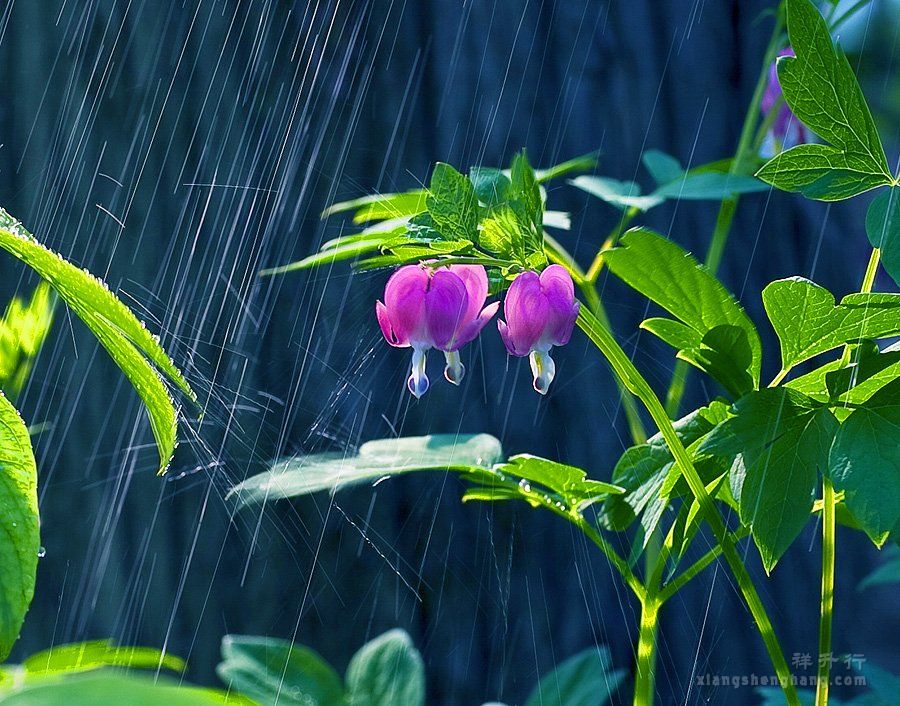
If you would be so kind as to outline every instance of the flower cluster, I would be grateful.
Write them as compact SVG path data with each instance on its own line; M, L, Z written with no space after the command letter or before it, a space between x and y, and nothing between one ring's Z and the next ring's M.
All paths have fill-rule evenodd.
M427 391L430 383L425 370L427 350L435 348L445 353L445 378L458 386L466 372L458 354L461 347L475 339L499 308L499 301L485 306L488 293L488 277L481 265L443 265L423 264L400 267L387 282L383 301L376 302L376 315L384 337L391 346L413 349L411 373L407 382L410 392L418 398ZM508 354L521 357L529 356L534 379L534 390L546 395L555 373L555 365L550 355L551 348L568 343L580 305L575 299L573 282L568 272L560 265L550 265L540 275L529 271L518 275L509 288L504 304L505 321L499 320L498 327Z
M762 149L762 157L772 157L784 150L788 149L797 145L812 142L814 138L809 130L793 113L790 108L784 100L777 72L776 61L770 66L768 83L760 104L761 110L764 117L770 115L773 110L777 110L770 128L767 133ZM795 52L790 46L779 52L778 57L795 56Z

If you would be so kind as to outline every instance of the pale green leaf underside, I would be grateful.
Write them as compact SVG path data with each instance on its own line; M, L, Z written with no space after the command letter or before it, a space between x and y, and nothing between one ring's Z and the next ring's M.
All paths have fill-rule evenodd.
M194 402L196 396L178 369L161 346L158 340L106 286L102 281L67 261L41 244L4 210L0 209L0 245L43 277L95 335L133 385L147 408L160 457L160 472L164 471L173 454L176 440L177 410L161 376L165 376Z
M414 646L408 634L396 628L365 644L352 658L346 672L347 706L423 706L425 697L425 681L424 666L421 656Z
M225 685L230 689L253 698L261 704L278 703L287 706L304 706L308 704L337 705L344 704L344 690L342 682L335 670L310 648L285 640L267 637L229 635L222 639L222 660L217 668L217 674Z
M525 706L605 706L624 679L626 674L625 670L614 670L608 648L601 646L590 648L565 660L549 673L542 676L539 683L526 701Z
M349 485L374 481L383 477L424 470L454 470L464 472L474 469L487 469L502 459L502 449L499 440L486 434L470 435L452 435L448 434L369 441L362 445L356 455L332 454L320 454L280 460L273 465L271 470L251 477L233 488L229 494L242 506L282 498L301 496L327 490L332 492Z
M18 636L34 592L36 571L40 547L39 522L36 487L37 481L36 465L27 428L13 405L0 392L0 660L7 656Z

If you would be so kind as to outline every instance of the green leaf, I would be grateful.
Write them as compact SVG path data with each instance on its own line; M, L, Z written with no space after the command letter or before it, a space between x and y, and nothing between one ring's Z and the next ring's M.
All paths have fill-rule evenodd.
M425 697L425 686L424 665L408 634L401 630L395 629L384 634L363 646L352 658L346 673L347 706L423 706Z
M535 483L556 494L569 506L584 506L584 503L592 503L611 495L623 494L624 489L616 485L586 478L586 472L579 468L528 454L520 454L509 458L508 462L495 466L491 471L502 476L513 476L520 480L519 486Z
M470 169L469 177L480 202L488 207L496 206L504 203L508 200L511 183L509 178L501 169L475 166Z
M641 158L644 166L658 185L661 186L680 179L684 176L685 170L677 159L673 156L656 149L651 149L644 152Z
M78 643L60 645L34 654L25 659L21 666L26 674L26 678L89 671L112 666L154 670L163 668L178 672L184 671L185 665L184 660L174 655L164 653L157 649L146 647L118 646L110 640L98 640Z
M96 706L100 704L125 704L132 706L208 706L226 704L240 704L244 706L252 706L250 701L239 695L231 695L217 690L185 686L173 680L101 671L65 677L49 677L26 682L10 691L0 691L0 705L5 706L46 706L50 704L64 704L68 706Z
M739 194L752 193L768 190L769 186L755 177L708 171L710 172L687 173L666 184L660 186L657 190L653 192L653 196L669 199L684 200L708 200L719 201Z
M884 563L864 578L857 587L857 590L861 592L873 586L889 584L900 584L900 548L895 545L891 545L883 551L884 559Z
M679 356L711 375L733 394L738 395L758 386L761 362L761 346L755 326L734 298L711 273L678 245L647 229L637 228L626 232L617 247L605 253L605 260L611 271L629 285L677 318L684 327L678 327L676 323L661 326L659 319L651 319L643 325L667 342L679 344Z
M844 491L844 502L867 534L874 540L893 529L900 520L900 441L897 436L900 425L900 380L883 388L866 402L864 406L853 411L839 427L831 452L828 471L836 489Z
M56 299L47 283L42 281L38 285L27 302L18 296L11 299L0 322L0 389L14 401L22 391L30 375L34 360L41 348L52 325L55 303Z
M566 660L549 673L543 676L537 686L526 701L525 706L604 706L622 682L626 674L625 670L613 670L609 651L604 645L582 651Z
M777 187L792 191L800 191L810 198L825 200L843 199L894 181L875 124L852 69L842 50L833 43L827 24L810 0L786 0L788 36L797 57L782 57L776 66L784 98L795 116L831 145L803 145L781 153L763 167L756 176Z
M572 185L598 198L623 211L632 208L645 212L662 203L665 199L659 196L651 195L642 196L641 187L633 181L621 181L610 178L597 176L580 176L570 181Z
M387 239L397 234L395 231L385 235L368 236L363 239L355 239L350 242L337 244L300 260L286 265L260 271L260 276L270 276L284 274L294 271L314 268L354 258L380 249Z
M65 302L91 330L132 384L147 409L160 457L160 473L164 472L173 454L176 442L177 411L161 376L165 376L195 403L196 396L182 375L162 347L159 341L107 287L103 282L65 260L41 244L4 210L0 208L0 245L47 280Z
M17 639L34 593L36 571L40 547L39 520L36 487L37 471L28 430L13 405L0 392L0 519L0 622L0 660L6 657Z
M802 193L806 198L827 201L843 200L890 183L890 179L870 163L868 159L852 152L844 152L834 147L818 144L802 144L781 152L764 165L756 175L762 181L784 191Z
M544 183L574 172L585 172L593 170L597 166L599 155L599 150L578 156L561 163L545 169L539 169L535 170L535 176L538 183Z
M427 191L422 188L401 193L375 194L333 204L321 213L321 218L325 219L332 215L354 210L353 223L363 223L376 220L392 219L411 216L426 211L426 203Z
M543 204L540 187L536 175L527 158L526 152L522 151L516 155L512 163L510 171L510 205L517 214L525 232L524 246L526 257L532 253L543 252Z
M467 435L446 434L370 441L362 445L357 454L320 454L279 460L267 471L250 478L231 489L229 496L241 506L277 499L306 495L326 490L333 492L347 486L405 473L427 470L459 471L486 470L503 457L500 442L487 434Z
M604 504L604 521L610 528L619 531L626 529L635 518L640 518L641 529L638 548L643 549L659 523L682 476L675 466L673 457L661 434L657 433L645 443L631 447L624 452L615 466L612 477L613 483L626 489L623 495L609 497ZM713 428L727 417L727 405L715 400L709 406L696 410L674 422L676 432L684 445L689 447L709 433ZM698 470L704 476L713 475L718 471L700 463ZM685 492L687 488L678 487L677 495Z
M427 208L436 229L447 240L475 240L477 236L478 216L478 199L471 181L449 164L438 162L435 167L432 175L426 200Z
M319 706L344 706L344 690L342 682L335 670L310 648L279 639L257 636L227 635L222 641L222 660L217 668L218 677L232 690L247 695L262 704L276 703L287 705L306 706L313 703Z
M862 293L846 295L836 306L834 296L826 289L805 278L793 277L769 283L762 293L764 307L781 343L782 369L786 371L803 361L842 345L857 342L862 339L876 339L900 334L900 294Z
M881 251L881 262L888 273L896 283L900 283L900 188L892 188L881 193L872 202L867 212L865 225L870 244Z
M700 445L698 451L735 461L732 470L732 490L739 503L741 521L749 526L767 572L771 570L808 521L818 485L818 474L828 467L828 452L838 428L838 422L829 410L796 391L780 387L752 392L734 403L734 416L716 427Z

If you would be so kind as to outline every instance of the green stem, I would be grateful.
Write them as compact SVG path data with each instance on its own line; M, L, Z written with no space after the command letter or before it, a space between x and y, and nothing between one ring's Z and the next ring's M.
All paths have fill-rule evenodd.
M667 601L686 585L689 582L704 570L717 558L721 555L722 550L721 546L716 545L685 570L677 577L664 586L659 595L662 602ZM749 528L742 527L735 530L733 537L735 543L749 534Z
M815 706L827 706L828 700L831 664L834 586L836 542L836 502L834 488L830 478L826 476L823 481L822 524L822 577L819 632L819 655ZM880 249L873 248L860 289L861 293L871 293L880 260ZM850 347L845 345L842 358L843 365L849 362Z
M618 242L619 238L633 218L639 214L641 210L633 206L625 210L616 226L611 232L596 254L593 261L587 271L586 276L587 281L592 284L596 282L602 270L604 263L604 255L606 251L614 247Z
M757 153L755 135L760 113L760 106L769 78L769 67L775 59L783 41L784 14L780 5L776 14L776 22L765 53L761 70L744 121L733 161L729 172L733 175L743 174L747 170L751 157ZM705 262L710 271L715 274L721 262L729 237L738 203L740 198L736 195L725 199L721 202ZM680 359L676 361L670 386L666 395L665 407L671 417L677 417L686 384L689 368L687 362Z
M658 615L661 604L656 597L648 594L641 603L641 611L636 663L635 683L633 705L638 706L652 706L655 693L655 671L657 647Z
M828 701L831 661L831 645L835 564L835 503L834 488L827 476L824 481L822 523L823 531L821 608L819 630L819 657L815 706L827 706Z
M788 702L789 706L799 706L800 702L792 682L790 670L774 631L773 627L751 578L738 553L733 539L696 469L691 458L676 432L671 420L650 386L609 332L586 308L582 308L577 319L577 324L604 355L623 385L643 403L664 439L691 491L699 503L702 516L710 527L732 572L761 635Z

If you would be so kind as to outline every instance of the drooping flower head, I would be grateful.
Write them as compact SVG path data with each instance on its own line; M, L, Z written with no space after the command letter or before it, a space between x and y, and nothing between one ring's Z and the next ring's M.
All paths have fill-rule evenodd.
M485 269L479 265L432 266L424 264L402 266L390 277L385 289L384 302L376 302L376 315L385 338L390 345L397 347L412 347L413 351L411 374L407 383L410 392L418 398L428 390L429 382L425 369L426 353L431 347L444 351L446 360L445 376L448 381L457 385L461 382L465 371L458 352L461 347L474 339L498 309L499 302L484 306L488 291L488 279Z
M534 389L541 394L546 394L555 374L555 365L550 355L551 347L564 345L569 341L580 304L575 299L573 281L567 270L559 265L550 265L539 275L531 270L518 275L509 288L504 304L504 314L507 321L498 320L499 331L509 354L520 357L529 356L534 379Z
M782 91L778 77L776 65L777 61L770 65L768 83L760 104L762 115L767 116L777 107L777 113L763 145L763 157L770 157L799 144L812 142L814 138L809 130L793 113L787 103L782 100ZM790 46L779 52L778 57L788 56L792 57L796 55Z

